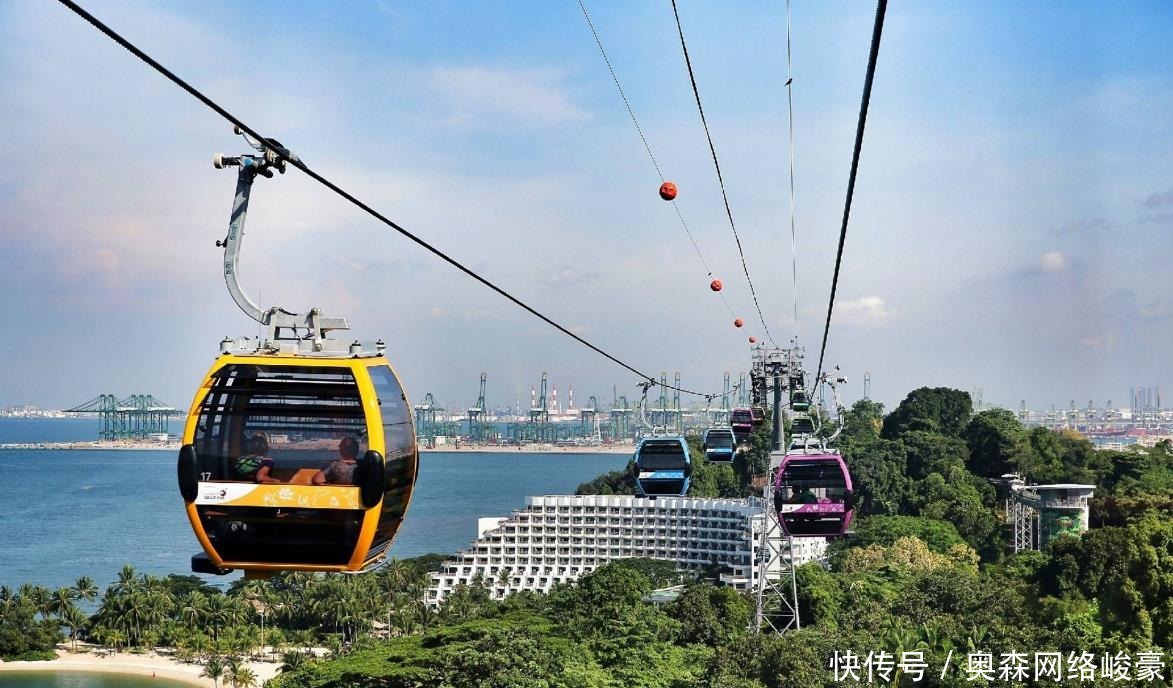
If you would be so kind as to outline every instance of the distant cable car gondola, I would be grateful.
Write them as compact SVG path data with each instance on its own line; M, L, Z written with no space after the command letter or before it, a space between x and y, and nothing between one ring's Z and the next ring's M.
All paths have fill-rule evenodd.
M787 535L793 537L829 537L846 535L852 518L855 499L850 475L842 456L836 453L822 451L818 453L787 453L774 475L774 501L779 521Z
M685 496L688 492L692 470L690 451L687 442L683 436L661 434L662 428L657 428L650 423L647 416L647 391L654 381L639 384L644 393L639 403L641 424L652 429L652 435L641 438L636 447L633 457L635 473L635 489L637 496L645 497L670 496Z
M796 413L792 416L791 423L791 435L796 438L800 436L809 436L814 435L817 431L815 425L814 420L809 413Z
M345 319L325 316L317 309L298 315L276 307L264 311L243 294L235 276L251 185L256 174L272 177L272 168L283 171L283 160L273 153L276 141L257 142L246 138L263 155L216 159L216 167L240 165L236 200L225 248L224 270L230 293L240 308L268 329L266 338L221 341L221 354L203 380L189 411L178 461L178 482L191 526L204 551L191 559L194 572L223 573L240 568L250 577L263 577L280 570L356 572L368 569L385 555L399 529L411 499L418 472L417 444L408 400L383 351L382 341L371 346L326 338L329 331L349 329Z
M659 190L659 194L662 199L666 201L671 201L676 198L678 191L677 187L673 182L665 181L662 184Z
M742 319L737 317L734 321L734 326L737 328L741 328L744 324Z
M711 428L705 431L704 446L707 460L714 462L729 462L733 459L736 447L736 441L735 436L731 428Z
M679 436L651 436L640 439L634 454L634 459L636 474L636 492L638 496L687 496L690 483L691 469L691 460L688 445L684 438Z
M754 428L752 411L748 408L734 408L730 414L730 425L738 444L744 443Z
M765 411L763 407L755 405L751 407L752 426L756 429L765 423Z
M721 291L723 287L721 280L717 279L713 279L710 284L711 291L717 292Z

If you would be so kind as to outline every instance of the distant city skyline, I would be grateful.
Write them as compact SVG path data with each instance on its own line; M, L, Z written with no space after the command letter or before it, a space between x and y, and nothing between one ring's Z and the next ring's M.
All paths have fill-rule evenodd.
M148 0L107 0L89 9L238 115L391 217L601 346L651 374L680 371L687 386L719 393L723 374L749 368L748 335L762 338L701 129L669 8L660 4L586 3L618 75L713 274L707 275L671 210L576 2L518 5L481 2L318 4L303 2L166 4ZM1130 386L1172 386L1167 351L1173 336L1173 298L1166 289L1173 224L1173 6L1152 1L1103 8L1067 3L909 2L889 7L827 356L850 380L845 399L861 397L864 371L872 371L872 397L890 409L915 387L983 388L985 400L1008 408L1126 401ZM225 294L216 240L224 237L235 180L210 166L211 154L244 152L230 126L56 3L16 0L0 5L0 242L0 309L9 324L0 345L6 364L0 404L66 408L102 393L149 393L185 409L224 337L257 333ZM696 1L679 7L746 256L769 326L782 345L797 332L812 368L819 347L873 15L871 8L844 1L793 4L799 323L793 318L789 221L784 7L776 3ZM383 339L414 405L429 391L446 402L474 402L480 371L489 371L489 404L526 399L543 372L609 404L612 384L632 395L636 379L391 233L295 171L257 184L240 271L246 290L265 305L318 306L350 318L354 339ZM707 285L716 276L742 329Z
M1164 411L1173 410L1173 404L1166 395L1166 388L1162 385L1130 387L1129 392L1135 394L1150 391L1147 402L1142 399L1130 398L1129 394L1103 399L1089 399L1078 397L1064 401L1045 401L1037 403L1021 398L1015 403L975 396L976 389L962 390L970 394L976 413L981 403L981 409L1001 408L1018 412L1024 400L1029 411L1039 413L1054 409L1058 413L1069 410L1073 401L1077 410L1086 410L1090 401L1095 410L1156 409ZM498 415L502 411L524 415L530 407L530 396L516 397L508 402L496 399L490 394L486 394L486 407L489 415ZM43 407L36 404L7 404L0 407L0 417L9 417L38 412L57 413L85 402L54 407ZM572 407L565 397L557 401L562 413L580 410L586 406L591 396L595 396L601 410L610 410L614 396L578 394ZM436 399L448 415L463 415L476 401L475 391L469 398ZM637 401L638 390L619 390L618 394L627 398L628 404L634 408ZM863 398L862 394L853 395L849 387L843 395L845 405L849 406L855 401ZM697 410L705 408L703 402L682 402L685 408ZM651 405L658 403L658 393L648 397ZM411 399L413 405L422 402L424 394ZM187 403L173 404L179 410L186 409ZM885 411L891 411L896 404L885 404ZM711 408L720 408L719 400L714 400ZM550 409L554 410L554 400L548 399ZM735 397L730 405L737 406Z

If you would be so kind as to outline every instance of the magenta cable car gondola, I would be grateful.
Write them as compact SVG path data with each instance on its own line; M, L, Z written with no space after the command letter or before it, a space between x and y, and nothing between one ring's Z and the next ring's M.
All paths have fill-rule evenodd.
M739 407L733 409L730 415L730 426L734 433L738 443L744 443L754 428L754 421L751 409Z
M855 499L851 478L846 463L838 453L795 453L786 455L777 469L774 480L774 501L779 520L786 534L792 537L833 537L846 535L852 518Z

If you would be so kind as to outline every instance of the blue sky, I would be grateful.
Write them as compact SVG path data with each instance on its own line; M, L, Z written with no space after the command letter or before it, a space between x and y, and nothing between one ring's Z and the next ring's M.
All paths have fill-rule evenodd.
M1173 335L1173 300L1167 275L1173 252L1173 54L1168 49L1173 13L1168 4L893 2L889 9L828 355L853 380L846 396L858 397L864 370L871 371L874 397L891 405L918 385L982 386L986 400L1006 404L1124 403L1130 385L1172 384L1167 354ZM650 372L680 370L687 386L717 390L723 371L744 369L753 327L735 331L667 203L575 2L165 3L91 1L85 6L237 114L388 215L619 356ZM223 236L233 188L232 174L211 169L212 152L241 152L229 126L55 3L13 0L0 6L0 298L8 323L0 348L7 362L0 402L67 406L106 392L145 393L185 406L223 336L256 332L224 291L215 240ZM315 304L348 316L359 338L384 338L413 399L429 391L456 408L473 402L480 371L488 372L490 404L522 403L544 370L559 387L609 400L613 384L631 390L633 376L565 339L294 172L256 187L241 271L245 288L263 302L299 309ZM750 267L770 326L780 340L793 335L786 161L784 4L680 1L681 14ZM826 301L873 14L870 2L796 2L793 7L800 337L814 357ZM694 105L667 1L587 5L663 169L681 188L679 204L738 315L756 323Z

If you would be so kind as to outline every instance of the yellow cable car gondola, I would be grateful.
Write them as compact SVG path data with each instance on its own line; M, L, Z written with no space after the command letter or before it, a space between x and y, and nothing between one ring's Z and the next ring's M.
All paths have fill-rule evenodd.
M221 351L196 394L187 417L178 463L178 482L191 526L204 551L192 558L192 571L215 574L243 569L248 577L263 577L282 570L357 572L367 570L385 555L402 524L419 471L416 438L408 400L380 342L372 345L328 339L329 331L349 329L344 318L323 316L316 308L301 316L276 307L263 311L243 294L235 276L251 184L257 173L271 178L273 169L284 171L275 141L255 142L246 138L263 155L216 159L216 167L240 166L235 204L225 248L224 272L231 295L244 312L268 327L268 337L221 341Z

